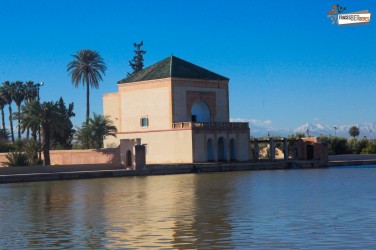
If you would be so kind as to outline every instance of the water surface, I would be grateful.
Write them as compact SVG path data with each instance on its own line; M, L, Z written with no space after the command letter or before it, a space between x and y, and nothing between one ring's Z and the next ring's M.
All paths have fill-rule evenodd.
M367 168L341 168L310 170L253 171L205 174L197 174L81 180L7 184L0 185L0 249L132 249L136 248L187 249L197 248L202 249L218 248L239 249L307 249L376 249L376 167Z

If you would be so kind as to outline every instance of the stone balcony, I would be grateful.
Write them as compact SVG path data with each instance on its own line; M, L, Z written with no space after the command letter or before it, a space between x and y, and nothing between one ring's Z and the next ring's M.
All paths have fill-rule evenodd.
M172 129L191 129L196 131L203 130L249 130L249 123L245 122L179 122L177 123L172 123Z

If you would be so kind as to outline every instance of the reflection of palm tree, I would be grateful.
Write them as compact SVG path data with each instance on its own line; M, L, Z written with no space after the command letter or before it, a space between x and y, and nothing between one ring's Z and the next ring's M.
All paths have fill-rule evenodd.
M35 130L37 127L41 126L43 137L43 152L45 161L45 165L50 165L50 156L49 152L50 148L51 136L52 132L62 133L64 129L64 125L60 119L61 117L58 111L58 107L56 103L52 102L47 102L41 103L37 101L33 101L25 103L27 104L22 107L22 113L19 118L20 118L21 124L20 124L23 129L29 127Z
M86 109L87 107L86 116L86 122L90 121L89 120L90 112L90 106L89 91L90 87L99 88L99 81L102 80L102 73L104 76L106 69L107 69L103 60L99 53L91 50L84 49L75 53L77 54L72 55L75 59L68 64L67 70L70 74L73 85L77 88L81 83L85 86L86 84L86 92L87 98Z

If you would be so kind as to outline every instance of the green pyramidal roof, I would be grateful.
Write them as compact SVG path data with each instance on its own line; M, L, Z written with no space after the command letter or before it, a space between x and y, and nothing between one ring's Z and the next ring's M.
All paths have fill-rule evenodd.
M170 77L185 78L192 79L215 80L230 80L225 77L193 64L174 56L170 56L165 59L146 68L141 71L137 72L118 82L118 84L125 83L158 79L166 78Z

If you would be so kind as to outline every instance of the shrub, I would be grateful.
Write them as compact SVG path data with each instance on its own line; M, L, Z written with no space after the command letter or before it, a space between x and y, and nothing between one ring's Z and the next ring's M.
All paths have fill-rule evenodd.
M363 148L361 152L363 154L376 154L376 141L370 141L367 146L366 148L365 146L364 150Z
M4 162L5 165L9 167L10 166L29 166L29 163L27 155L23 152L19 151L14 151L12 152L11 152L6 155L6 160L7 158L8 162Z

